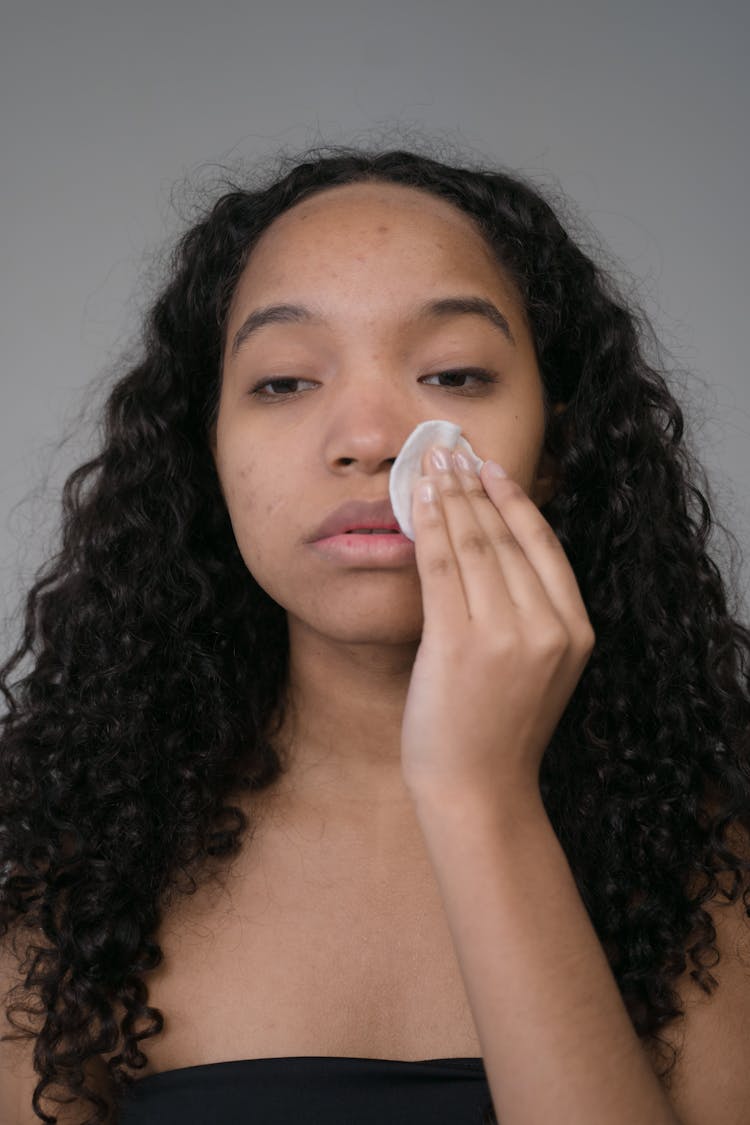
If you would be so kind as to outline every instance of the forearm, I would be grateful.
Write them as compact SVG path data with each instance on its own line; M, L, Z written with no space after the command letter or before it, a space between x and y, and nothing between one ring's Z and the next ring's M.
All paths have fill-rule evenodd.
M489 811L485 803L435 798L414 801L438 883L480 1042L496 1114L503 1125L680 1125L650 1065L631 1022L603 950L578 891L566 857L550 823L539 795Z

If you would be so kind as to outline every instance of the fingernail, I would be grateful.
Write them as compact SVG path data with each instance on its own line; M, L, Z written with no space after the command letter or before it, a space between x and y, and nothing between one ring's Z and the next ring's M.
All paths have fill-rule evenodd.
M432 450L431 459L433 466L439 470L446 471L450 466L448 451L440 447L436 447Z
M499 478L507 477L507 474L500 464L492 460L487 460L486 463L488 475Z

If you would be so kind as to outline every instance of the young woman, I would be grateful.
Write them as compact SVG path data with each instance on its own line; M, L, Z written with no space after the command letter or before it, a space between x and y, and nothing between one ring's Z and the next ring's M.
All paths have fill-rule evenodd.
M223 195L179 241L170 279L149 316L141 359L111 390L101 451L65 484L62 547L27 595L24 636L0 672L7 707L0 743L0 913L6 1022L0 1048L0 1120L151 1125L168 1122L499 1122L503 1125L737 1125L750 1119L748 917L750 856L749 633L730 613L724 581L706 548L713 520L683 435L683 413L647 352L647 327L531 186L505 172L454 167L408 152L320 151ZM478 473L425 451L412 501L414 538L344 533L390 522L389 473L409 434L432 418L454 422L484 464Z

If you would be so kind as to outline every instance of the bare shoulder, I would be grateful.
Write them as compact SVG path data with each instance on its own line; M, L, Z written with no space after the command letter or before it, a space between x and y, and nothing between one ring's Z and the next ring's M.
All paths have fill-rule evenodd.
M33 1093L40 1079L33 1065L34 1040L21 1035L18 1029L29 1027L29 1017L19 1010L13 1013L13 1023L10 1022L8 1008L18 1003L25 1007L26 998L36 1001L23 987L23 966L25 949L21 935L12 931L0 939L0 1121L5 1125L39 1125L40 1119L32 1108ZM68 1105L59 1105L42 1095L42 1109L57 1116L58 1125L79 1125L91 1111L91 1104L80 1100ZM108 1101L109 1080L105 1062L100 1059L88 1060L84 1068L88 1085ZM47 1091L55 1095L70 1096L55 1087L49 1087ZM115 1119L109 1117L108 1124Z

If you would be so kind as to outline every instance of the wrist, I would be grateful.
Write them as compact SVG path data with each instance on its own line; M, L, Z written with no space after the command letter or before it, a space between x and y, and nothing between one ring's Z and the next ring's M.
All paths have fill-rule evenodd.
M475 825L485 820L512 831L522 825L542 819L548 819L539 788L531 783L522 786L504 787L502 791L469 791L441 784L430 783L409 789L419 821L436 820L444 824L449 820Z

